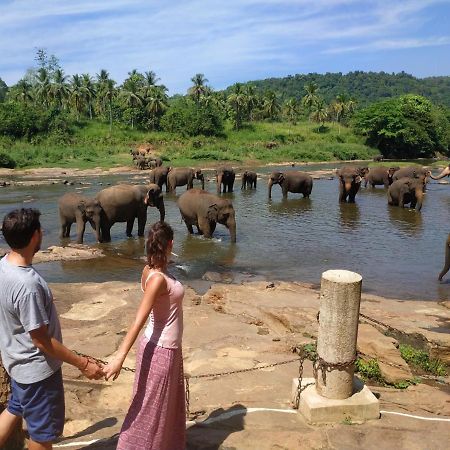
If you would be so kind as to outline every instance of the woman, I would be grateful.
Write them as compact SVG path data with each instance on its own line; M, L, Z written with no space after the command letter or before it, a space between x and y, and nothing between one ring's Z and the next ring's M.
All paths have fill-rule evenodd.
M134 321L129 329L114 358L103 368L107 381L112 375L114 380L118 377L124 361L129 351L150 315L150 320L140 340L136 361L136 372L132 402L121 430L117 448L121 450L149 450L153 449L164 450L185 450L185 402L182 351L181 347L183 327L182 301L184 296L184 286L167 272L168 261L173 247L173 230L167 223L159 222L150 227L146 244L147 264L142 271L141 286L144 293Z

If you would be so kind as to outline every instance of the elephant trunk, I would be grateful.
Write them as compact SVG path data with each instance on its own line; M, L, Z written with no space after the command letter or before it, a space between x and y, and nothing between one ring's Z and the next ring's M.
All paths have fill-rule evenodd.
M420 211L422 207L424 193L423 192L423 188L418 188L415 193L417 202L415 207L416 211Z
M352 187L352 182L350 181L345 181L344 184L344 189L346 194L347 194L351 191Z
M273 179L269 179L268 186L268 196L269 200L271 197L271 193L273 184L274 184L272 180Z
M431 179L435 180L439 180L445 177L446 176L450 176L450 164L448 167L444 168L440 174L438 176L434 177L430 170L430 175L429 175Z
M232 243L236 243L236 223L234 219L230 220L229 220L227 224L227 228L229 229L230 233L230 239Z
M95 231L95 234L97 242L102 242L101 234L100 217L93 220L93 227Z
M217 193L220 194L221 190L222 179L222 175L217 175Z
M160 221L163 222L165 218L165 207L163 199L161 197L161 199L156 206L158 208L160 215Z

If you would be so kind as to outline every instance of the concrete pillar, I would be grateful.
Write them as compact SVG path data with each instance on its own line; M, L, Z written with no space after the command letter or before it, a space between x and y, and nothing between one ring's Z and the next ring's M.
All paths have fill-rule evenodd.
M331 364L348 362L354 358L356 349L361 293L362 278L359 274L344 270L330 270L322 273L320 300L319 331L318 330L317 355L326 362ZM343 370L336 369L326 370L318 369L316 377L316 388L319 395L330 399L346 399L353 395L354 364L352 364Z

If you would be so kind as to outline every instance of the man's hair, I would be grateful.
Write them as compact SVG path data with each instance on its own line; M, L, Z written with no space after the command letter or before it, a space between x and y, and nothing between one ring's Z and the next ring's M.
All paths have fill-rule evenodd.
M173 240L174 233L172 228L165 222L158 222L153 224L148 233L146 245L147 261L150 268L164 268L167 264L167 249L169 242Z
M12 249L21 249L26 247L29 243L35 231L40 230L41 226L39 221L40 213L38 210L30 208L24 208L20 209L17 209L10 212L4 217L2 228L2 232L7 243Z

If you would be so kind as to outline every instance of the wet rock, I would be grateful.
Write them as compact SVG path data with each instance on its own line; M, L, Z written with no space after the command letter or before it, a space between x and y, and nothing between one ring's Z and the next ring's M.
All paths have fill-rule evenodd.
M215 282L230 283L234 280L234 275L230 272L217 273L219 272L206 271L202 278L203 280Z
M370 325L366 324L360 324L358 328L358 340L357 344L358 350L364 354L363 359L372 358L377 360L382 375L387 383L393 384L403 380L414 378L408 365L402 358L398 349L398 343L394 338L386 336Z
M10 182L2 180L0 180L0 187L5 187L10 186Z
M270 289L275 287L275 283L271 282L266 285L266 289Z
M70 244L68 247L52 246L47 249L39 251L35 256L33 260L34 263L50 262L64 260L64 261L75 260L84 260L97 258L106 256L101 250L81 244Z

